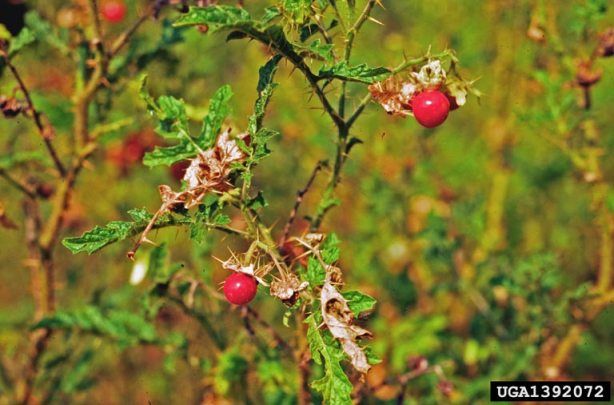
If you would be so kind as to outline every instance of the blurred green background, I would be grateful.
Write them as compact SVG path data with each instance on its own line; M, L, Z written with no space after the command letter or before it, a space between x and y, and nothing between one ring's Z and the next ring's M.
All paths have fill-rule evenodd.
M480 79L474 85L485 94L479 102L473 97L436 130L420 128L412 119L392 118L372 103L352 131L365 142L353 149L338 190L342 206L332 209L322 229L336 232L342 240L341 266L349 289L361 289L379 301L367 325L374 331L373 349L384 360L366 380L375 387L367 403L394 401L398 392L394 384L377 384L377 380L408 371L408 359L419 355L440 366L455 388L447 398L437 386L438 378L430 374L411 381L405 403L486 403L489 381L534 378L612 379L614 368L614 314L610 304L584 329L570 362L560 371L548 376L549 352L573 325L596 278L602 253L600 220L612 221L614 193L606 190L604 211L595 207L595 184L548 138L566 139L572 149L584 154L589 146L599 149L600 184L607 190L614 172L613 64L605 57L595 63L603 72L600 82L591 88L592 105L589 111L582 110L582 91L574 85L575 65L594 50L598 34L614 22L606 1L396 1L386 1L372 13L381 25L368 21L358 38L352 60L393 67L403 59L450 47L457 52L464 76ZM293 403L294 372L290 364L263 361L255 348L235 342L224 356L213 355L203 333L175 309L158 316L157 328L185 332L190 343L186 359L176 358L162 348L140 346L124 349L101 338L72 335L52 342L57 352L73 351L74 384L63 386L55 401L70 397L81 403L189 403L204 399L210 390L216 401L244 402L232 392L244 376L249 382L249 396L254 403ZM138 160L143 148L159 143L138 93L138 81L125 79L113 84L118 92L107 119L130 118L130 125L104 136L104 145L83 173L72 202L64 236L77 235L97 224L127 218L126 211L134 207L159 208L158 184L180 185L168 169L143 167ZM280 82L265 118L267 126L282 133L269 144L274 153L257 168L255 181L270 203L262 215L280 231L290 211L297 190L303 187L318 159L333 158L336 133L299 74L283 62L275 80ZM223 34L204 34L195 29L184 29L182 42L167 47L145 68L152 94L172 94L197 107L193 116L201 116L213 91L228 82L234 90L232 126L245 129L255 98L258 69L268 58L266 48L247 41L225 42ZM147 286L128 284L133 264L124 257L131 243L117 243L92 256L75 255L58 246L57 305L66 309L89 303L137 310ZM11 357L18 352L33 311L22 226L16 230L0 229L0 352ZM34 45L15 58L38 103L58 128L57 143L65 149L62 138L71 127L72 62L43 44ZM175 260L216 290L225 273L211 256L226 258L229 246L239 251L247 248L238 241L212 233L202 245L192 244L185 230L171 228L151 234L154 241L167 243ZM0 143L5 149L42 150L30 121L0 120ZM227 340L247 342L239 316L215 300L202 294L199 299ZM255 305L284 336L292 333L282 326L283 306L260 293ZM0 181L0 199L16 224L23 218L19 194ZM135 40L139 49L154 49L163 31L162 22L148 22ZM52 22L73 2L33 1L25 3ZM323 174L307 196L299 214L311 215L326 182ZM15 84L6 72L1 76L0 93L9 95ZM364 94L363 86L350 86L350 105L355 105ZM545 38L539 41L526 35L529 28L543 30ZM247 9L258 10L271 2L248 1ZM132 17L143 4L129 4ZM589 139L586 126L597 134Z

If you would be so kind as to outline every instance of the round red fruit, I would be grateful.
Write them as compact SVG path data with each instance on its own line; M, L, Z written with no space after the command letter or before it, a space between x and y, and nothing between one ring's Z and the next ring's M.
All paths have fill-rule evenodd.
M443 123L446 119L450 110L450 102L444 93L438 90L429 90L417 94L412 100L412 108L414 116L421 125L427 128L433 128Z
M117 23L122 22L124 18L127 10L126 6L123 2L119 1L107 1L102 6L102 14L105 19L109 22L113 23Z
M223 289L226 299L231 303L237 305L244 305L252 301L256 294L257 290L257 282L254 277L241 273L236 272L227 277L224 283Z

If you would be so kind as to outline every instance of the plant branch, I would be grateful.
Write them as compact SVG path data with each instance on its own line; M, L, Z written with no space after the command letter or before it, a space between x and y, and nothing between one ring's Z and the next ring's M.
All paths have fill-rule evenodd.
M441 59L447 57L451 57L453 54L451 50L446 50L434 55L430 55L430 53L420 57L411 59L407 59L402 63L390 71L390 76L397 74L410 67L422 64L432 58L437 59ZM371 95L368 93L363 97L354 111L347 120L348 127L351 128L362 113L371 100Z
M296 199L288 220L284 227L280 245L283 245L288 238L290 231L292 225L296 217L299 208L303 200L304 196L308 191L311 187L318 173L321 169L327 165L327 161L319 161L313 170L311 175L308 180L304 188L297 192Z
M261 317L259 313L249 306L245 306L246 314L250 316L261 325L273 339L277 346L282 348L289 353L292 358L293 356L293 352L291 347L281 335L265 320Z
M346 34L344 54L344 61L349 63L351 54L356 36L361 27L368 18L377 0L368 0L368 1L361 13L353 25L347 30ZM347 88L347 82L343 80L342 85L341 94L339 100L339 115L344 118L345 115L346 94Z
M149 7L147 11L134 22L128 29L118 36L116 40L112 44L108 53L108 57L111 58L115 56L128 42L131 37L146 20L153 15L154 11L154 7Z
M4 49L0 49L0 54L4 59L6 64L14 77L17 81L20 88L26 99L26 101L31 112L36 126L51 157L60 176L64 176L66 171L52 142L52 139L54 135L54 130L50 123L44 124L42 120L42 113L35 108L34 104L29 91L26 85L18 71L8 56L8 54Z
M242 30L243 33L267 46L269 46L276 52L284 57L294 65L304 76L320 101L324 109L338 128L342 127L346 124L343 119L331 105L323 90L318 84L319 77L313 73L301 56L292 51L289 51L277 45L273 38L269 37L266 32L262 32L257 30Z
M187 315L197 320L209 336L214 344L218 352L224 349L226 345L223 339L218 334L213 326L211 322L205 314L195 310L187 305L181 298L176 297L172 296L168 296L170 300L174 303Z
M36 192L30 185L15 178L9 174L9 173L2 169L0 169L0 177L4 178L9 184L18 190L23 193L28 197L33 199L37 197Z

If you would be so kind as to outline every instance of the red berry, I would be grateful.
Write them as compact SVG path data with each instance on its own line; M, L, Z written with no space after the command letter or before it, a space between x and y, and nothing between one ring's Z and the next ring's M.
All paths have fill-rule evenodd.
M171 176L179 182L180 182L184 179L185 173L187 169L190 165L190 161L184 160L171 164L170 169Z
M243 273L235 272L226 278L223 288L224 294L227 300L231 303L237 305L243 305L249 303L255 297L257 290L257 282L255 278Z
M127 10L126 6L123 2L119 1L107 1L102 6L102 14L104 18L108 21L112 23L117 23L121 22L124 18Z
M420 93L413 97L412 102L411 101L414 116L421 125L427 128L433 128L443 123L447 118L450 108L450 103L445 94L438 90L428 90Z

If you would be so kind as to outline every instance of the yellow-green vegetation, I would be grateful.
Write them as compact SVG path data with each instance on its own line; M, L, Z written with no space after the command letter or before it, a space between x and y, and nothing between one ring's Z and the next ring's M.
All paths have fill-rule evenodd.
M609 380L613 374L614 158L612 55L614 51L613 13L606 0L503 0L455 1L335 0L205 1L35 0L0 2L0 403L264 403L268 404L349 403L488 403L491 380Z

